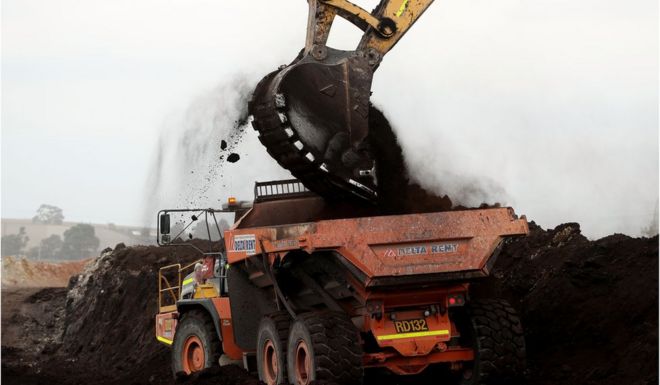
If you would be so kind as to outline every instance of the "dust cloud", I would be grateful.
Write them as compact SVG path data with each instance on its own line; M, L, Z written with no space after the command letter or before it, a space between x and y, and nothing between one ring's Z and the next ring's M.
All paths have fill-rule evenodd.
M647 227L642 228L641 232L642 236L651 237L658 235L659 231L659 204L657 200L656 202L655 208L652 215L652 219Z
M219 208L229 196L237 196L241 199L251 199L251 189L255 178L264 179L287 173L275 170L278 166L269 158L252 129L247 117L247 103L258 77L240 74L196 97L183 113L169 118L161 131L148 178L144 217L145 223L153 223L157 210L168 208Z
M476 4L452 1L432 6L384 60L374 76L372 101L385 113L396 131L412 181L439 195L447 194L456 205L475 206L483 202L508 204L546 228L568 221L580 222L587 237L595 238L616 232L637 235L654 220L652 211L658 195L658 158L657 17L647 6L632 7L620 1L555 4L508 1ZM257 74L234 79L192 102L187 115L168 124L160 148L161 167L153 167L148 198L150 219L157 207L179 207L194 203L217 206L228 193L250 200L253 181L289 177L268 155L251 129L245 129L239 146L226 151L240 154L240 160L232 165L219 161L221 139L233 144L226 136L234 130L251 88L271 67ZM302 44L303 30L290 28L287 36L293 44ZM349 48L354 42L338 23L335 35ZM283 57L284 47L267 45L269 56Z
M454 1L435 3L385 58L374 77L372 99L387 115L400 141L412 181L431 191L448 194L454 202L473 205L482 199L509 205L544 227L550 228L567 221L579 221L584 234L593 239L617 232L637 236L653 219L653 211L658 195L658 70L657 3L646 2L631 6L629 2L587 0L577 3L504 1L472 3ZM480 188L463 190L475 183Z

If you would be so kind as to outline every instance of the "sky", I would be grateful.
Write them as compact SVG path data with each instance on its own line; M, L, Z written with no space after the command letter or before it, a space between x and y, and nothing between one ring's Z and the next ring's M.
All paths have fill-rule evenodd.
M292 60L304 44L307 10L306 1L129 0L2 0L1 217L30 218L41 203L58 205L70 221L153 226L157 208L218 205L231 195L251 200L253 182L289 177L264 151L251 128L236 129L234 123L250 90L263 75ZM658 206L658 4L651 0L533 0L440 0L435 2L384 60L374 77L372 101L385 111L399 137L413 179L425 187L448 195L463 204L478 204L481 200L502 202L546 228L570 221L579 222L585 234L593 238L620 231L635 236L651 223ZM361 32L341 19L336 22L328 45L342 49L353 49ZM232 149L243 157L235 164L220 163L218 142L229 137L238 138ZM464 193L475 185L487 188L488 194L476 196ZM370 10L376 1L356 2Z

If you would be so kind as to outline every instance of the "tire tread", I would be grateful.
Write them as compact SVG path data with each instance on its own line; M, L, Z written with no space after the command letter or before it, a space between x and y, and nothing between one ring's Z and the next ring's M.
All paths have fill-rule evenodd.
M181 317L177 325L177 333L180 327L190 322L194 322L199 324L201 329L206 336L208 336L209 342L210 359L211 365L217 364L222 353L222 345L220 340L217 335L214 323L210 316L205 311L197 309L193 309L184 313ZM172 368L175 378L178 374L177 367L181 352L177 351L177 334L175 334L175 343L172 350ZM204 336L198 336L204 343Z
M330 311L303 313L298 317L308 328L312 341L312 347L315 356L316 380L325 382L349 385L357 385L362 384L363 376L362 358L363 354L358 331L351 321L349 317L342 313Z
M511 385L521 383L526 366L525 358L526 349L522 326L516 311L506 301L498 299L483 299L473 301L468 308L470 320L474 335L476 360L475 370L472 379L463 383L473 385Z

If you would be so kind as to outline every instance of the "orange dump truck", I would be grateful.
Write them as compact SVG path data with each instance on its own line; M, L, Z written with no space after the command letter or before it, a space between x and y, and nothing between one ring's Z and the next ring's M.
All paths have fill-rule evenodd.
M217 364L221 353L233 360L241 360L268 385L287 383L304 385L316 380L345 384L361 384L365 368L384 368L398 375L418 374L430 366L443 365L462 384L513 383L523 373L525 362L525 346L520 321L514 309L502 299L471 298L470 284L488 275L505 238L527 234L528 226L524 217L519 219L509 207L374 217L372 208L358 208L329 203L292 181L256 183L254 201L251 205L235 203L222 210L199 210L208 218L219 212L235 211L237 219L213 252L202 252L204 258L193 266L172 265L162 268L160 274L160 312L156 316L156 338L172 347L172 371L191 373ZM164 210L159 213L159 244L187 244L169 234L170 212L184 210ZM193 271L186 276L187 267Z

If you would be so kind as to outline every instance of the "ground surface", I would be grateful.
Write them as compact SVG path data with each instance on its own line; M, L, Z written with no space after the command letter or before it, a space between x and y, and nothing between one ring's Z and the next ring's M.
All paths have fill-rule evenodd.
M510 300L522 316L528 350L528 384L533 385L565 384L634 385L658 384L658 238L632 238L617 234L597 241L589 241L581 235L577 224L568 224L546 231L531 224L530 236L508 242L502 251L491 278L474 287L474 296L502 296ZM153 334L153 316L156 312L157 268L170 263L189 263L197 257L190 250L147 247L117 249L94 260L65 288L2 289L2 380L4 384L172 384L168 349L155 341ZM188 384L257 384L256 379L235 366L213 370L195 378L179 381ZM396 383L424 384L423 379L378 379L367 380L367 384Z
M58 262L35 261L20 257L13 257L10 256L2 258L2 288L29 287L66 287L71 276L80 273L85 265L89 260Z

